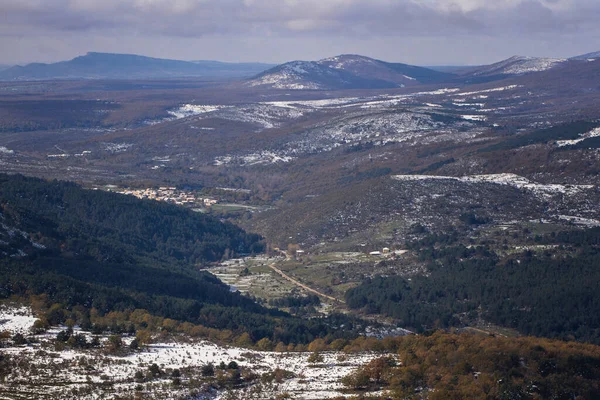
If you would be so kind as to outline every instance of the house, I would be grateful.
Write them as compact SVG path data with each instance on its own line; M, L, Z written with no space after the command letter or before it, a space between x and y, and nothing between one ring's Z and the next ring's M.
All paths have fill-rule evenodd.
M389 254L390 252L390 248L386 247L385 246L382 250L383 254Z
M369 255L376 256L380 256L383 254L379 251L373 251L369 253Z

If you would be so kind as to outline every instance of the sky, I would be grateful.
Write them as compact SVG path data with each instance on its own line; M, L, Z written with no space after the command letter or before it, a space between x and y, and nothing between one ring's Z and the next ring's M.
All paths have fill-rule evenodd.
M516 55L562 58L600 50L600 0L0 0L0 64L23 64L31 62L53 62L70 59L90 51L138 54L156 57L189 60L217 60L235 62L258 62L279 63L294 60L314 60L341 54L359 54L393 62L401 62L420 65L471 65L491 63Z

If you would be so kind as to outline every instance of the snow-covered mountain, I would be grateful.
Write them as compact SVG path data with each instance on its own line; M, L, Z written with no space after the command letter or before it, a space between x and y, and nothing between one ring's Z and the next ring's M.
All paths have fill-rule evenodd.
M514 56L505 60L489 65L478 67L470 73L474 76L486 76L509 75L520 75L528 73L544 71L554 68L568 61L566 59L544 58L517 56Z
M599 59L600 57L600 51L596 51L598 52L592 52L570 58L573 60L588 60Z
M431 70L426 68L397 63L390 63L358 55L341 55L316 61L295 61L286 63L270 69L247 81L245 85L283 89L316 90L347 89L369 89L402 87L448 80L454 75Z

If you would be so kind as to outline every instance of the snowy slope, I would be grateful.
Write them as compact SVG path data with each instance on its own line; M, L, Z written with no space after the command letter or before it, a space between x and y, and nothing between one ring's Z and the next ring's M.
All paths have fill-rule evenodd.
M600 57L600 51L596 51L598 52L592 52L570 58L573 60L588 60L599 59Z
M563 59L543 58L516 56L511 57L511 58L489 65L481 67L474 71L473 75L477 76L500 75L520 75L533 72L545 71L557 67L568 60Z
M443 80L451 76L447 74L425 68L395 63L389 63L358 55L341 55L316 61L297 61L289 62L268 70L247 82L247 86L271 87L277 89L323 90L328 89L365 89L402 87Z

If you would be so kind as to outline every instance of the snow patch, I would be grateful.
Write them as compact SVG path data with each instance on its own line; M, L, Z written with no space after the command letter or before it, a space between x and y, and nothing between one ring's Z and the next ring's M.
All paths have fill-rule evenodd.
M547 197L559 194L574 195L586 190L593 189L594 185L575 185L553 184L541 184L533 182L526 178L515 174L505 173L500 174L476 175L459 177L427 175L396 175L391 178L400 181L437 180L451 180L476 183L492 183L502 185L506 185L530 191L539 196Z
M105 150L109 152L115 153L119 153L124 152L130 149L133 145L132 143L117 143L105 142L101 144L103 145Z
M482 115L461 115L461 118L466 120L475 121L484 121L487 119L486 116Z
M279 154L269 151L263 151L259 153L253 153L241 156L234 156L230 155L217 157L215 158L214 165L218 166L231 164L235 164L245 166L275 164L280 162L285 163L292 161L294 157Z
M200 105L186 104L176 109L168 111L168 113L177 119L179 119L197 115L204 114L216 111L224 107L220 105Z
M600 137L600 128L596 128L589 132L582 134L578 139L570 140L562 140L556 141L556 145L559 147L574 145L587 139L595 137Z
M25 334L29 333L37 318L33 316L31 309L24 306L16 307L12 306L2 305L0 308L0 332L7 331L13 334L18 333Z
M461 96L467 96L478 95L482 93L500 92L503 91L512 90L523 86L521 85L509 85L507 86L477 91L458 93L456 93L456 95Z

